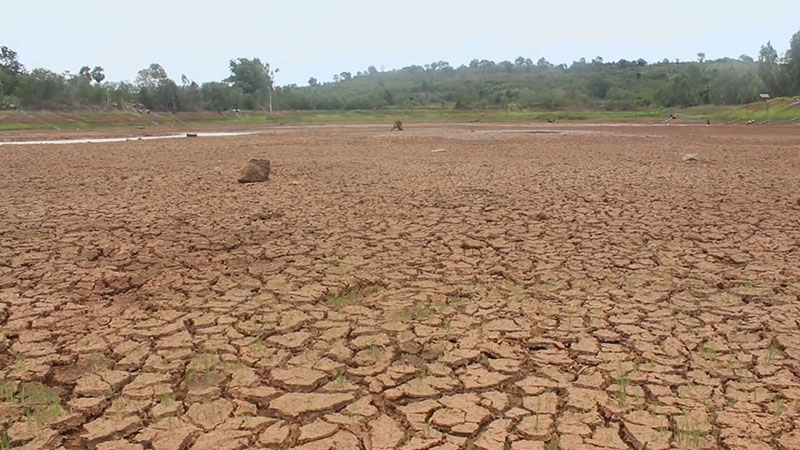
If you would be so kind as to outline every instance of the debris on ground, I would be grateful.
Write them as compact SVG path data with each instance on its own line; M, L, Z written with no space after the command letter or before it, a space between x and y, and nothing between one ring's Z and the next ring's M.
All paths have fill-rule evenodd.
M481 113L479 118L475 119L469 121L469 123L477 123L481 121L484 118L485 114L486 113Z
M685 162L693 161L697 161L698 159L698 155L696 154L684 154L681 156L681 160Z
M263 182L268 180L270 172L270 161L263 159L251 159L242 170L238 179L239 183L244 183Z

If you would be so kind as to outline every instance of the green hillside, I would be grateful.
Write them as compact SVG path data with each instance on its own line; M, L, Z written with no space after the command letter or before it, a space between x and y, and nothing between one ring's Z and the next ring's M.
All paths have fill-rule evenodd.
M139 71L135 82L108 82L101 66L83 66L75 73L59 74L41 67L28 71L13 50L0 45L0 109L46 109L50 110L93 109L132 111L139 113L146 110L178 112L184 111L297 110L467 109L522 111L604 110L611 111L719 105L742 105L759 101L763 93L772 98L800 96L800 35L800 31L791 38L789 50L781 56L769 42L761 47L757 60L745 55L708 61L701 52L695 62L663 61L651 64L644 60L605 62L600 56L591 61L582 59L571 64L554 66L543 58L536 62L522 56L511 61L474 60L457 68L444 61L383 72L370 65L364 72L335 74L333 82L320 83L312 77L304 87L274 85L276 69L257 58L239 58L229 61L230 76L223 80L198 83L182 75L180 85L172 80L160 64L154 63Z
M612 63L576 63L569 67L542 65L497 64L488 62L481 66L452 68L448 65L434 68L414 66L390 72L366 72L353 77L340 77L340 81L320 85L298 88L290 86L282 90L280 97L281 106L292 109L354 109L436 107L462 109L504 108L515 109L563 109L571 106L596 107L612 110L633 109L655 105L666 106L692 106L706 104L741 104L756 101L765 88L758 74L759 65L751 61L724 60L704 63L662 63L650 65L623 61Z

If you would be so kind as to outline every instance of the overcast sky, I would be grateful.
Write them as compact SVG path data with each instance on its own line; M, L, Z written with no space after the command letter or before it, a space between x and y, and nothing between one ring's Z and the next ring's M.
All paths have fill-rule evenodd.
M16 50L27 68L43 67L59 72L76 71L84 65L105 67L108 81L134 80L138 70L158 61L178 83L183 73L197 82L219 80L228 76L228 60L238 57L258 57L280 69L276 83L305 85L310 76L328 82L334 73L363 71L370 65L390 69L442 60L457 66L473 59L512 60L521 55L536 60L543 56L553 63L569 63L582 57L603 59L694 60L698 52L705 52L709 59L746 54L756 57L760 46L770 40L782 56L792 35L800 30L800 0L603 0L404 0L311 0L279 1L237 0L146 0L78 2L60 0L4 1L0 23L0 44Z

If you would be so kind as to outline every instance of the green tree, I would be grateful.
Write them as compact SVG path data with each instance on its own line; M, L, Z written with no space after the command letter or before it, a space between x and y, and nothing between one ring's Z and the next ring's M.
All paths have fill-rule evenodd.
M137 75L136 82L138 89L138 101L150 109L175 109L177 102L176 97L178 96L173 91L174 82L169 79L167 73L160 64L154 63L147 68L140 70Z
M203 108L208 110L221 111L241 107L241 91L225 83L219 82L210 82L202 84L201 91L203 102Z
M739 104L752 102L757 100L762 87L761 82L754 69L742 71L735 68L729 68L718 73L716 77L711 81L710 90L710 101L715 104Z
M587 83L587 89L590 95L600 99L604 99L612 85L610 82L600 75L596 75L589 79Z
M17 53L6 46L0 46L0 95L11 95L14 91L19 82L21 77L25 74L25 67L19 62Z
M759 63L762 63L770 65L776 65L778 58L778 54L772 45L770 40L768 43L762 46L759 53Z
M159 84L155 92L156 96L156 108L164 110L177 111L182 109L181 104L178 87L175 82L170 79L167 79Z
M784 92L784 87L781 82L780 72L780 68L778 64L778 53L769 41L767 44L761 47L758 60L759 66L759 75L763 82L765 87L773 96L782 95Z
M269 64L262 63L259 58L248 59L246 58L239 58L235 60L231 60L229 65L231 74L226 80L238 88L245 94L254 94L261 91L265 92L270 87L271 83L269 72Z
M66 89L64 76L45 69L35 69L30 73L23 77L16 91L23 105L28 107L39 108L57 108L65 104L64 94Z
M250 97L249 103L262 108L267 107L272 111L272 96L274 89L273 83L275 74L279 69L271 69L269 63L264 63L258 58L249 59L245 58L240 58L230 61L229 67L232 75L226 80L241 90L242 93Z
M92 69L91 74L91 78L97 83L101 83L105 78L104 70L101 66L97 66Z
M310 77L308 81L308 85L314 87L312 86L316 86L319 84L317 79L313 77Z
M161 83L168 79L167 73L160 64L154 63L147 68L140 70L137 75L136 84L140 87L151 89L155 89Z
M791 80L793 94L800 94L800 30L792 36L789 49L787 50L785 59L788 73Z
M92 80L91 69L89 66L83 66L79 71L79 76L85 79L90 82Z

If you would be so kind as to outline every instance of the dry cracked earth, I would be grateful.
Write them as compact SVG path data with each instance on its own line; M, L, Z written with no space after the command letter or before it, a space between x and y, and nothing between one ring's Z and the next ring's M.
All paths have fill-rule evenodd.
M0 147L0 449L359 449L575 450L580 449L800 449L800 129L796 127L558 126L562 133L525 133L523 125L480 127L411 125L403 133L389 133L387 127L274 127L254 136L52 146ZM238 185L236 172L251 156L271 159L273 170L269 183ZM697 153L698 161L681 162L683 153Z

